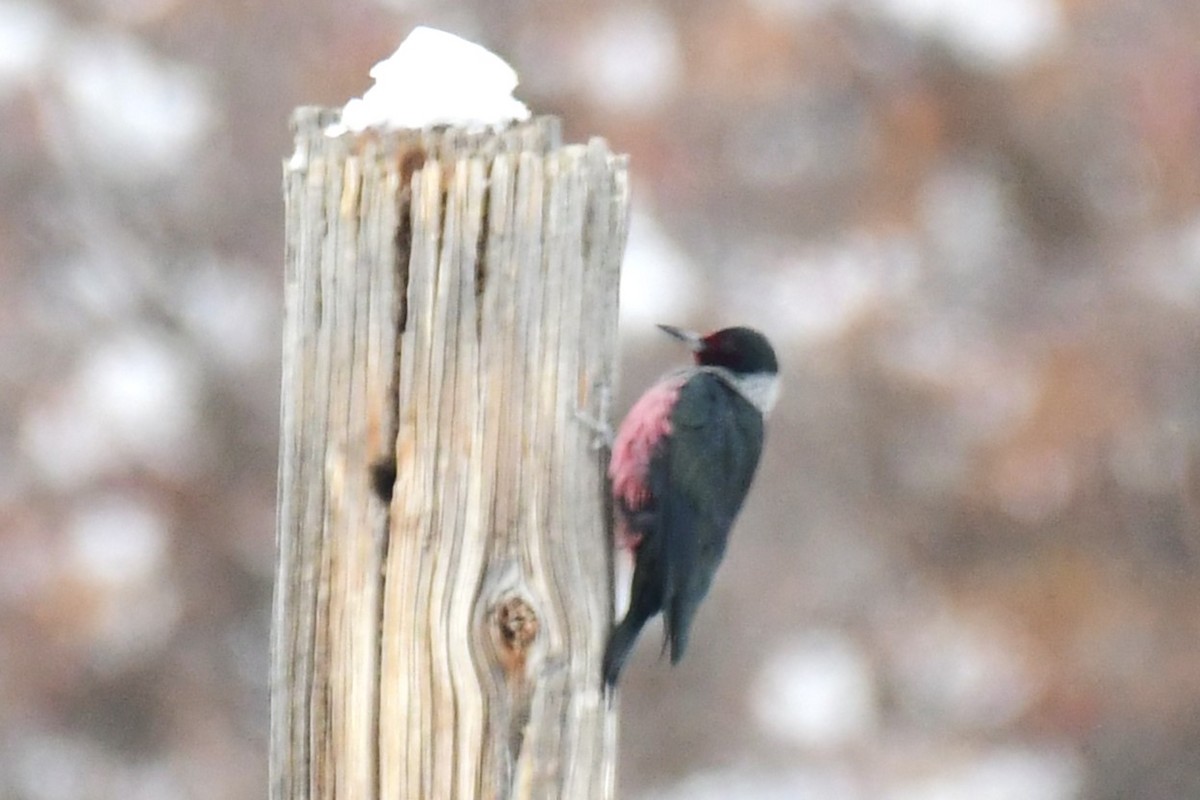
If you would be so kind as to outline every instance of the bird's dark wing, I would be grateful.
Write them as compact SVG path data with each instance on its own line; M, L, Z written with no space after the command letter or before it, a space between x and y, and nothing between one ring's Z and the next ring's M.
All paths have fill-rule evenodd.
M700 371L684 384L671 416L672 431L667 444L650 471L658 507L657 531L662 551L662 600L666 637L664 644L670 646L672 663L678 662L686 647L690 624L724 554L728 535L753 479L762 450L764 429L761 413L731 387L714 374Z

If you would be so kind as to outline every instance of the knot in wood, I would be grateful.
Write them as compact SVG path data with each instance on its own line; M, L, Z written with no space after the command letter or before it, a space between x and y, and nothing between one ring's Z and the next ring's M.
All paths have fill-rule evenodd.
M493 613L493 634L496 640L497 657L503 670L509 675L510 679L523 677L526 668L530 650L539 633L539 621L536 613L532 607L523 597L511 596L496 604Z

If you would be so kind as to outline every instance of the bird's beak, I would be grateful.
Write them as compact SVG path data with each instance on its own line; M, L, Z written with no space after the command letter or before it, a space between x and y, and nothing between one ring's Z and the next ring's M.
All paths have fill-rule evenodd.
M662 324L657 325L662 331L686 344L693 352L697 352L704 348L703 336L695 332L687 331L673 326Z

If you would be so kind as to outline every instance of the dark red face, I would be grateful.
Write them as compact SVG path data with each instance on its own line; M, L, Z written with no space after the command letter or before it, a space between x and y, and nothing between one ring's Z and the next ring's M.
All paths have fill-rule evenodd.
M757 331L746 327L732 327L719 330L701 338L695 357L698 364L705 366L718 366L739 374L778 373L778 366L775 353L767 338Z

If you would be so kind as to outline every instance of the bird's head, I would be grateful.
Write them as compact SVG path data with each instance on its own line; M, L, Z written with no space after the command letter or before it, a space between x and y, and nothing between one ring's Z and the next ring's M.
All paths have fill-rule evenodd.
M744 394L765 414L773 406L778 393L778 364L775 352L768 339L761 332L742 326L724 328L705 335L684 330L673 326L660 324L658 327L671 336L685 343L693 352L697 366L718 368L725 371L736 381Z
M747 327L733 327L721 329L705 335L688 331L669 325L658 325L660 329L686 344L693 352L697 365L721 367L735 374L746 375L763 373L778 374L778 365L774 349L767 338L762 333Z

